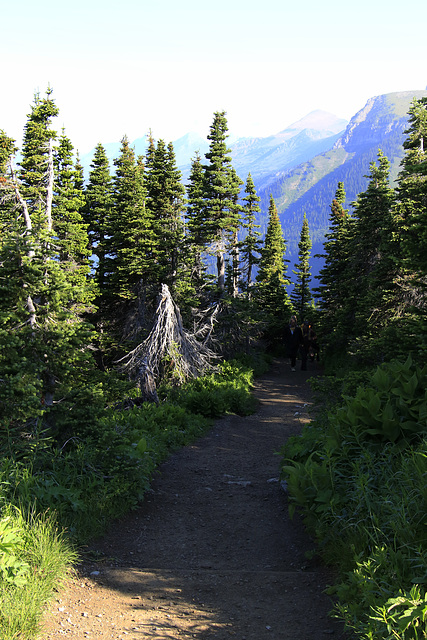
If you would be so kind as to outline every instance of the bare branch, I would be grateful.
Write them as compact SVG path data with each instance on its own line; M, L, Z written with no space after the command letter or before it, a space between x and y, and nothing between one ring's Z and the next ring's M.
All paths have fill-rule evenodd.
M132 351L119 361L122 367L131 377L136 379L143 395L152 396L155 389L155 380L160 380L166 364L169 370L169 374L176 383L180 384L189 379L194 378L214 369L212 362L217 356L195 337L199 335L205 335L206 332L210 333L211 329L201 329L192 334L184 329L179 308L175 304L166 285L162 285L162 289L156 313L156 321L148 337Z

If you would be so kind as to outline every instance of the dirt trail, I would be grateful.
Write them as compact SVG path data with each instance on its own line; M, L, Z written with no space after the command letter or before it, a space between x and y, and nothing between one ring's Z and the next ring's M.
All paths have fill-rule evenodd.
M256 382L254 391L261 404L257 413L248 417L228 416L217 421L211 431L194 444L175 453L161 468L153 483L152 491L139 509L114 524L104 538L91 546L101 560L80 566L76 577L54 602L46 619L44 640L101 638L119 640L179 640L193 638L200 640L324 640L329 637L343 639L342 625L326 616L332 603L323 592L332 579L328 571L315 560L309 560L305 553L315 548L298 518L289 519L286 493L279 483L279 457L275 454L290 435L298 433L307 417L311 394L307 379L316 373L316 363L309 363L309 372L291 372L287 363L277 359L270 371Z

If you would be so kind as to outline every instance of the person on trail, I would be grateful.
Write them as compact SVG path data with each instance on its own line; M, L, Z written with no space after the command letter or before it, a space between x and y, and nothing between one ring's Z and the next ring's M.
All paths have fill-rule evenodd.
M310 331L310 324L306 319L301 326L302 335L301 358L302 362L301 366L301 370L307 370L307 360L310 348L310 339L309 335Z
M314 360L316 356L316 361L319 361L319 346L317 338L317 335L312 325L310 325L309 328L309 354L311 361L315 361Z
M284 329L284 342L285 346L286 354L290 359L291 371L296 371L296 362L298 351L303 345L303 337L301 329L298 325L296 316L291 316L288 326Z

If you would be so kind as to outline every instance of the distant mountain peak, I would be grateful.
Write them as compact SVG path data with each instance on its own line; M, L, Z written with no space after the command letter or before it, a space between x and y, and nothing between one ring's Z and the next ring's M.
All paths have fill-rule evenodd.
M339 133L344 130L348 122L347 120L339 118L333 114L323 110L317 109L309 113L301 119L295 122L279 133L279 134L285 134L291 131L301 131L307 129L322 131L326 131L333 134Z

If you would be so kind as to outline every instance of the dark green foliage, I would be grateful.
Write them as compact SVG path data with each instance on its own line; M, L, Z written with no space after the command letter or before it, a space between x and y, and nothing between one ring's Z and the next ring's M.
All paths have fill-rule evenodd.
M241 362L230 361L221 365L219 372L196 379L186 384L184 388L170 391L167 396L169 401L177 402L191 413L200 414L208 418L217 418L228 412L240 415L248 415L254 412L257 402L250 392L252 380L252 369L244 367Z
M338 597L337 613L364 638L390 638L386 620L378 620L374 612L384 608L389 599L402 595L409 598L413 583L420 583L420 598L424 597L425 577L422 570L427 556L427 534L423 523L427 500L425 481L427 450L427 367L416 366L409 357L406 362L395 362L377 368L352 395L346 396L343 403L328 411L321 411L314 421L303 430L302 436L291 438L282 449L284 475L287 479L291 505L301 508L307 525L317 536L320 548L328 560L336 565L340 573L340 581L334 589ZM389 619L390 625L397 630L402 619ZM407 635L393 637L412 639L409 630Z
M313 312L313 298L310 288L311 277L309 260L312 243L311 242L308 223L305 214L301 231L301 238L299 244L299 262L295 265L295 269L293 272L296 276L296 280L290 298L298 319L302 321L311 317Z
M106 291L106 274L105 255L107 251L106 241L111 225L110 221L112 213L112 180L107 156L103 146L98 143L91 165L88 183L85 190L85 203L81 213L88 227L90 247L96 260L94 278L98 286L101 295Z
M254 269L259 263L259 256L262 244L261 240L260 225L256 224L256 214L260 212L259 202L260 198L257 196L254 184L250 172L246 180L245 191L246 196L242 199L245 203L243 211L242 229L246 230L246 235L240 244L241 250L242 272L242 288L248 298L251 298L251 288L253 284L254 273Z
M239 192L241 183L232 167L232 160L229 155L230 151L226 143L228 135L228 126L225 112L216 112L207 138L210 142L209 150L205 156L209 164L203 165L204 175L204 197L205 201L204 222L206 228L208 241L212 246L212 251L217 261L217 284L219 292L223 292L225 287L225 259L224 255L228 248L233 246L233 239L240 224L240 208L236 201L236 196Z
M402 168L398 178L398 188L399 210L402 217L402 223L404 231L403 244L408 266L415 274L418 280L427 274L427 260L426 256L427 236L427 164L426 160L427 148L427 98L421 98L420 100L414 99L409 112L409 128L405 132L407 136L404 143L405 155L402 161Z
M255 294L257 303L267 316L266 321L269 325L267 330L269 339L273 341L279 335L291 312L291 304L285 287L290 283L286 276L287 266L285 258L286 245L273 196L270 201L269 221L261 253L258 272L256 278L257 285Z

